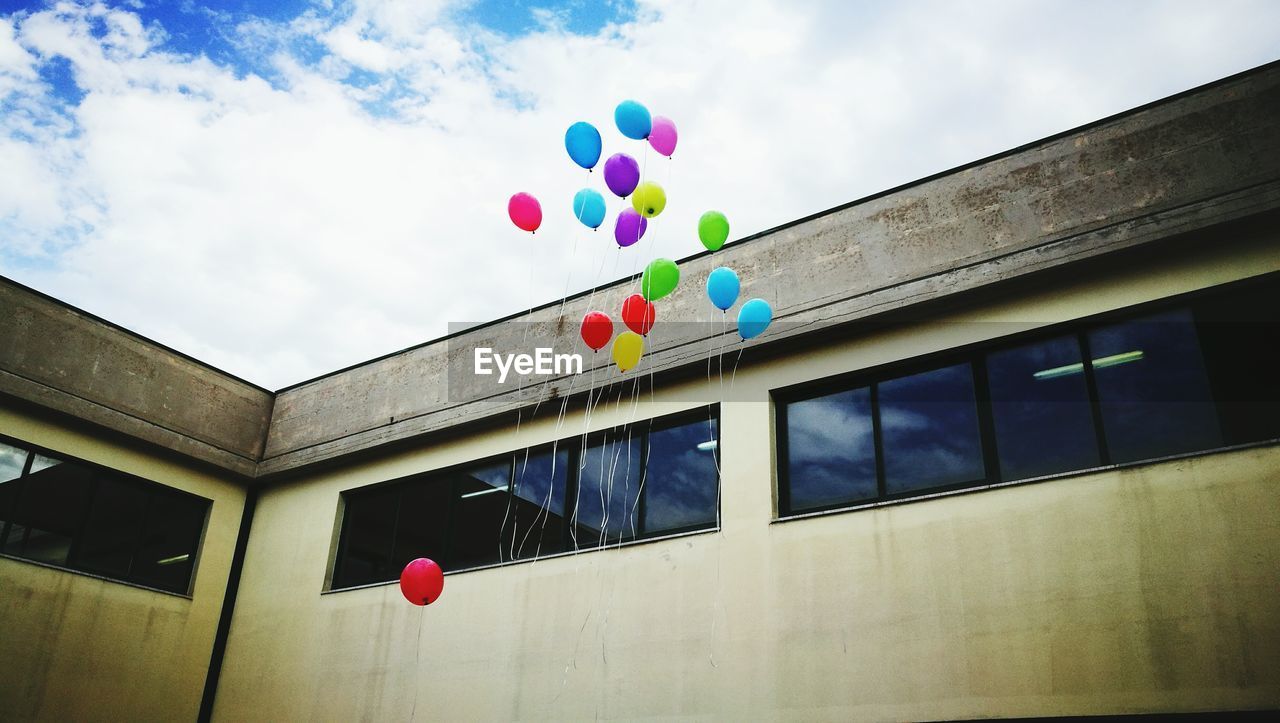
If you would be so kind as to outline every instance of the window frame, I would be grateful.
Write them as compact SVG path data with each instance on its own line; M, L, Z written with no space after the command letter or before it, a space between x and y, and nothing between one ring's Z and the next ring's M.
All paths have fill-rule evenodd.
M192 599L214 501L184 490L7 435L0 434L0 442L27 451L27 456L20 476L5 483L17 485L7 519L0 520L0 558L48 568L174 596ZM104 476L140 490L147 496L140 528L145 532L151 521L150 514L158 494L184 498L204 507L191 554L189 574L184 588L180 590L165 588L125 576L115 575L77 565L93 510ZM3 545L14 522L12 518L17 512L37 455L86 468L93 474L85 511L77 523L65 564L53 563L3 551ZM145 536L140 533L131 550L131 561L145 545Z
M775 453L774 476L776 502L773 521L784 521L835 512L857 510L991 488L1059 478L1104 469L1141 465L1171 459L1280 442L1280 436L1236 443L1228 440L1221 446L1125 462L1114 462L1108 445L1093 363L1085 363L1083 370L1100 462L1096 467L1074 469L1027 478L1005 479L1000 468L986 359L990 353L1066 336L1076 339L1083 360L1092 360L1089 331L1164 311L1187 309L1198 340L1201 336L1203 302L1251 288L1274 287L1280 296L1280 271L1260 275L996 337L773 389L769 395L774 408ZM972 366L983 461L987 475L984 479L887 495L884 485L884 462L880 425L878 383L965 362ZM787 405L863 387L870 387L878 496L794 510L790 506L790 477ZM1216 383L1209 369L1204 346L1200 350L1211 394L1216 391ZM1219 398L1212 398L1219 427L1225 429L1224 414Z
M338 585L350 540L348 534L350 498L390 486L398 486L396 520L400 515L400 502L406 489L414 483L430 484L434 478L437 484L450 484L445 553L446 563L453 553L453 528L457 518L454 511L458 497L455 482L441 479L468 469L506 463L511 486L508 492L508 505L516 483L516 466L526 453L531 457L540 454L566 451L569 466L566 475L561 550L537 556L529 556L446 570L446 574L458 574L637 544L680 536L717 532L720 528L723 475L721 464L721 407L717 402L702 407L635 421L496 454L341 491L335 525L337 540L326 578L324 593L340 592L394 583L396 578L345 585ZM692 525L615 538L611 536L595 544L583 545L580 537L575 537L582 454L584 450L630 427L632 434L641 434L640 486L636 517L643 519L648 487L649 434L694 423L706 424L714 421L717 445L714 450L716 477L714 521L711 525ZM391 553L394 558L394 532ZM507 535L505 524L502 535Z

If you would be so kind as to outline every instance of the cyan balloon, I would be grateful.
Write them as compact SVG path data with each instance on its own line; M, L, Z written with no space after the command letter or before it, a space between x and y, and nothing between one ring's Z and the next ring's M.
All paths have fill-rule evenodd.
M637 140L644 140L650 135L652 124L651 116L647 108L634 100L625 100L615 108L615 122L620 132L626 137Z
M772 309L767 302L759 298L753 298L745 303L740 309L737 322L740 336L745 340L758 336L766 330L772 319Z
M707 280L707 295L715 307L723 311L727 311L735 303L740 291L740 283L739 278L733 270L727 267L718 267L711 272Z
M588 123L580 121L570 126L565 135L565 144L568 154L575 163L584 168L590 170L598 163L602 149L602 142L600 134L594 126Z
M606 208L603 196L593 189L585 188L576 193L573 202L575 216L583 224L593 229L597 228L602 224L606 214Z

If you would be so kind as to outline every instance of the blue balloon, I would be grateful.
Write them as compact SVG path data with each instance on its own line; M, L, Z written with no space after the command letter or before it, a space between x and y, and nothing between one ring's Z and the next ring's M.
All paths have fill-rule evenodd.
M746 302L739 311L738 320L739 334L744 340L754 338L764 332L771 322L772 318L772 310L769 304L763 299L755 298Z
M585 225L591 228L597 228L603 223L606 213L606 208L603 196L593 189L585 188L576 193L573 202L575 217Z
M711 272L707 280L707 295L715 307L726 312L735 302L740 292L740 285L739 278L733 270L727 267L718 267Z
M625 100L616 107L615 114L615 122L620 132L625 136L632 139L643 140L649 136L652 126L651 116L647 108L634 100Z
M598 163L602 149L602 142L600 134L594 126L588 123L579 121L570 126L565 135L565 144L568 154L575 163L584 168L590 170Z

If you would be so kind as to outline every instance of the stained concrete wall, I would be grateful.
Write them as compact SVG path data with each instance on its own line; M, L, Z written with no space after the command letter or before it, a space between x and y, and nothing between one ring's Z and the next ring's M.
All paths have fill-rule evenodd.
M669 385L631 405L600 407L588 423L580 414L481 431L296 478L265 490L259 500L214 717L218 720L476 720L638 718L849 720L930 719L1245 709L1280 706L1280 602L1274 587L1280 564L1280 524L1273 513L1280 448L1273 445L825 516L776 522L771 389L993 338L1009 328L1065 321L1280 269L1280 244L1274 234L1181 246L1179 251L1098 268L908 325L744 365L722 414L722 527L718 531L447 576L443 598L421 610L404 602L395 584L325 594L341 491L689 407L704 379Z
M650 337L644 370L659 372L702 362L711 326L669 324L708 318L702 289L708 272L718 264L734 267L745 281L744 298L758 294L771 300L779 326L758 343L779 345L810 330L805 325L849 322L1140 245L1159 245L1166 238L1280 207L1280 64L1199 92L1154 106L955 172L775 230L683 262L681 288L660 303L663 322ZM467 387L464 375L448 375L450 356L477 345L522 352L526 330L513 324L473 330L447 343L436 342L280 392L258 474L271 475L530 406L527 390L494 396L488 383ZM628 280L592 294L535 310L522 318L537 322L558 351L583 350L577 339L578 322L589 308L616 309L637 284ZM555 379L540 387L544 398L581 392L593 376ZM596 381L615 373L606 360Z
M273 401L273 394L174 352L0 276L0 393L133 437L245 476L253 476L261 452Z
M0 720L95 721L194 720L198 710L245 498L243 485L223 476L177 464L173 459L125 447L0 404L0 429L7 435L213 500L199 555L190 597L167 594L0 556Z

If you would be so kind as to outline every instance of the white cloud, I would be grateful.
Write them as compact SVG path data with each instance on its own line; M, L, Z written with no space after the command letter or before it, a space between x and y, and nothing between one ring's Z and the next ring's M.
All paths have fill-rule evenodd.
M730 215L734 239L1273 59L1280 21L1271 3L924 3L901 5L653 2L642 4L634 21L578 37L552 18L531 35L507 40L469 23L464 6L368 0L347 7L336 21L315 10L290 23L248 22L236 28L246 49L274 63L274 82L161 50L160 33L125 10L75 5L0 21L0 98L25 112L5 115L0 150L0 239L6 258L56 260L56 265L8 262L4 273L261 384L277 387L438 336L450 321L485 321L636 270L655 255L682 256L696 251L695 218L713 206ZM595 234L578 226L569 209L572 192L602 180L577 170L563 153L563 129L579 118L595 123L605 136L605 154L624 150L644 159L647 175L668 186L669 205L640 246L618 253L607 225ZM613 106L629 96L676 120L682 137L672 162L621 138L612 124ZM54 56L69 59L85 97L66 117L34 69ZM506 198L524 189L541 198L546 219L537 235L520 234L505 219ZM334 55L314 65L288 54L289 38L317 37ZM341 83L352 67L380 73L379 81L364 90Z

